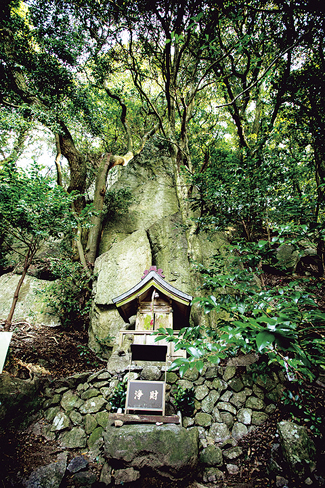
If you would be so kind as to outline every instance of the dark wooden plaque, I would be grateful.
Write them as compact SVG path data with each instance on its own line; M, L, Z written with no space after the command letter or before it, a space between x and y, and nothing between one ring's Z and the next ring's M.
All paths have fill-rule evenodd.
M126 402L126 407L125 409L126 413L131 410L153 412L157 411L162 413L164 416L165 408L165 382L159 381L148 381L134 380L128 382Z
M165 362L167 354L167 345L152 345L136 344L132 344L131 347L132 361L140 360L143 361L152 361Z

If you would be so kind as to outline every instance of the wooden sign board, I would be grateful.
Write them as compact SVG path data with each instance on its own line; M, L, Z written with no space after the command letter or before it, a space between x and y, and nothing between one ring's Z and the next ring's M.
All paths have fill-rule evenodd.
M159 381L149 381L133 380L128 382L127 390L126 403L125 412L132 410L140 411L161 412L163 416L165 413L165 382Z
M0 373L2 373L6 358L9 347L13 332L0 332Z

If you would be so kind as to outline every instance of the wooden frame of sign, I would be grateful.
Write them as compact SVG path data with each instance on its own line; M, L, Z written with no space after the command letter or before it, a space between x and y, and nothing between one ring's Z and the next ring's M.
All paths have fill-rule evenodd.
M1 331L0 334L0 374L2 373L5 362L13 333L14 332L7 332Z
M132 411L161 412L161 415L165 416L165 387L166 383L162 381L134 380L129 380L127 387L127 391L125 409L125 413Z

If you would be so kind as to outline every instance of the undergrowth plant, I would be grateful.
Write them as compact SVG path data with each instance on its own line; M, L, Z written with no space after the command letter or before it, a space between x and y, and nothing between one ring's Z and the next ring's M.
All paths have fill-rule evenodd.
M173 391L174 403L178 411L179 411L185 416L191 417L194 411L195 407L195 392L194 388L186 388L184 389L179 386Z
M115 388L112 395L111 396L108 401L111 406L111 410L112 412L116 412L120 408L124 409L125 407L127 388L127 381L126 379L122 381L121 381Z
M51 259L51 263L50 268L51 272L57 279L49 284L43 293L43 298L52 313L59 317L62 325L65 328L87 329L89 322L89 314L91 307L91 293L92 279L87 272L79 262L74 262L67 258L61 258L59 259Z
M289 415L292 420L297 423L302 423L308 427L315 436L320 436L324 434L324 430L322 426L324 414L324 405L317 405L317 397L314 391L300 379L290 383L287 388L283 393L281 400L282 406L282 410Z
M99 362L95 360L94 362L93 357L93 353L86 344L78 344L77 347L78 353L80 357L84 358L84 359L87 364L87 365L92 366L98 367L99 366Z
M209 269L200 267L205 290L217 292L206 297L198 297L192 301L203 308L205 314L216 311L217 320L214 328L200 326L185 328L180 331L178 339L173 338L173 330L161 328L156 331L156 342L163 338L169 342L176 341L175 349L186 349L188 358L178 358L173 362L171 369L180 368L180 373L184 374L187 369L195 367L202 372L205 360L215 363L233 354L255 352L268 355L268 364L277 363L288 373L313 380L320 370L325 370L325 314L319 309L313 289L315 282L313 278L294 279L268 288L261 278L262 263L271 258L269 250L271 249L268 241L259 241L249 253L250 245L240 243L230 246L227 254L218 254Z

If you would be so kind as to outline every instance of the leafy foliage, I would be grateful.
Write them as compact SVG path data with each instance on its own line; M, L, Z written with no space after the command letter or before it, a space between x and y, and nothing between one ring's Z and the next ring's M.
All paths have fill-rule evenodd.
M89 365L88 366L94 367L98 367L99 365L99 363L93 360L93 353L89 348L88 346L82 344L78 344L77 347L78 352L81 357L84 357L85 362Z
M187 388L183 389L179 385L175 391L173 391L174 403L178 411L179 411L185 416L191 417L194 411L195 407L195 392L194 388Z
M311 386L300 380L291 382L287 389L283 391L282 402L282 411L289 413L291 419L297 423L302 423L307 426L315 436L321 436L324 429L322 427L323 409L315 403L316 396L312 390Z
M72 328L87 329L89 324L89 315L91 308L91 298L92 280L87 272L79 262L75 262L68 258L62 258L58 259L51 259L51 264L50 269L56 280L50 283L42 293L44 302L50 307L51 312L60 318L61 323L64 328Z
M12 237L24 244L38 247L44 239L60 237L63 232L72 225L73 219L70 210L71 203L75 197L66 193L61 187L54 185L51 178L42 174L43 168L33 163L30 170L18 169L13 163L6 163L0 171L0 210L2 217L0 225L0 229L3 235Z
M122 381L117 385L112 395L109 400L109 402L111 406L111 412L115 412L120 408L124 409L125 407L126 397L127 385L127 381Z
M13 162L9 161L4 164L0 174L0 212L2 216L0 223L0 232L3 248L14 251L24 259L23 272L14 294L12 305L5 323L5 328L10 328L10 326L19 294L20 288L27 272L37 252L44 241L53 238L60 238L76 225L75 218L71 211L71 207L76 195L69 195L59 186L54 185L50 177L42 175L42 168L35 164L32 165L29 171L17 168Z
M315 217L317 204L317 193L316 182L312 180L313 172L308 160L310 156L301 154L298 160L288 155L285 149L275 151L272 145L272 151L264 151L263 161L257 164L256 160L242 156L233 150L219 149L210 154L211 161L209 166L202 172L195 172L189 179L189 183L193 185L195 190L189 200L193 209L197 214L195 220L200 230L219 230L223 231L233 227L241 231L241 235L248 241L255 241L263 234L279 232L280 228L286 225L307 225L311 231L316 229ZM305 156L306 164L301 167L301 160ZM318 216L322 222L324 208Z
M218 292L218 296L211 295L194 299L194 303L199 303L206 314L214 311L216 319L216 328L196 327L181 330L176 347L187 350L188 358L175 360L171 368L179 367L182 375L189 368L196 367L199 371L203 369L205 359L215 364L225 357L239 353L257 352L268 355L269 364L276 362L286 371L313 379L319 370L325 370L325 343L324 334L325 313L318 309L313 287L315 280L311 278L288 280L275 287L267 288L261 285L258 275L262 277L260 264L265 258L269 259L269 242L260 240L252 249L253 242L247 246L239 244L230 246L230 250L233 254L233 259L220 255L215 257L214 266L210 269L201 269L205 288L209 290L213 289ZM159 328L157 340L164 338L170 341L174 340L169 330Z

